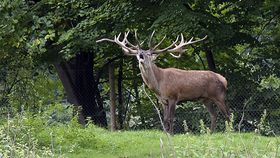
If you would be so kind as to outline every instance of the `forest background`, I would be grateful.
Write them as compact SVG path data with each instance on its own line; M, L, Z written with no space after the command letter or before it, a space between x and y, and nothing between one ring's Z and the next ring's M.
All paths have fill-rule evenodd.
M280 2L272 0L257 1L253 0L170 0L95 0L43 0L39 1L25 0L1 0L0 5L0 104L2 116L13 116L24 111L38 114L51 107L59 107L64 111L73 107L74 115L78 112L78 122L85 125L90 120L96 125L107 128L110 126L110 108L112 101L109 96L110 89L116 87L115 98L117 130L144 129L161 129L158 117L150 101L143 91L141 78L136 58L124 56L120 48L112 44L98 44L94 41L104 37L112 37L121 32L137 30L140 40L146 40L154 29L157 42L166 34L168 38L163 42L162 47L169 45L181 32L186 37L202 38L207 35L207 40L201 43L190 46L181 58L177 59L167 54L160 56L156 63L160 67L174 67L189 70L210 70L220 73L228 79L228 90L226 102L234 116L234 128L243 131L254 131L265 112L270 128L263 133L279 133L280 99L280 51L280 25L279 21L280 9ZM188 102L178 105L175 123L175 132L182 133L186 130L195 133L199 132L202 119L209 126L209 117L205 108L197 103ZM72 118L66 112L58 113L54 108L48 121L56 120L63 123ZM225 128L222 115L217 131L221 131ZM109 84L109 75L115 78L114 84ZM151 92L148 93L156 100ZM129 37L133 42L133 36Z

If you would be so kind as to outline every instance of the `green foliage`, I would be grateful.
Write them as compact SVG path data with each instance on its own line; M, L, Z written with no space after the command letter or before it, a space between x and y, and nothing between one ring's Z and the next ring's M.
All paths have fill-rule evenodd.
M24 115L17 115L11 119L8 113L8 117L6 121L2 121L1 123L0 130L0 156L5 157L52 157L53 155L54 154L49 146L41 145L39 144L38 140L33 133L36 127L37 126L31 126L26 123L26 121L30 120L32 118L27 117Z
M201 118L199 122L200 124L199 128L200 126L200 133L203 134L210 134L210 129L209 128L205 126L205 124Z
M267 136L270 136L275 135L275 134L271 128L271 127L267 119L267 112L265 109L260 120L258 124L257 125L256 133Z
M42 107L42 105L51 104L60 100L62 100L63 94L63 88L56 75L52 74L48 71L44 70L35 70L31 67L14 67L14 69L7 69L13 66L11 65L7 65L2 69L2 73L4 74L0 80L0 83L4 83L0 87L1 94L0 95L0 107L8 106L13 109L18 110L27 109L34 110L39 112ZM9 64L15 64L14 62Z
M59 157L64 157L62 153L68 152L72 152L82 148L95 148L97 139L94 133L95 127L91 124L87 125L87 131L77 122L76 117L72 116L74 112L72 107L64 107L60 104L55 104L53 105L49 105L41 109L41 112L37 114L32 112L26 111L11 117L9 113L14 113L7 109L8 114L8 118L4 120L5 117L2 118L0 132L1 130L1 140L0 153L5 157L49 157L55 155Z
M1 136L0 153L5 157L89 157L93 155L101 158L114 157L159 157L163 154L160 148L160 139L165 137L164 133L152 130L146 131L142 131L110 132L90 124L85 127L81 127L74 118L66 123L56 122L49 124L46 117L50 115L50 111L54 111L62 105L56 105L46 109L38 116L26 111L19 115L12 117L1 115L5 120L0 121L1 126L0 131L1 131L0 138ZM193 135L189 134L176 135L170 138L172 142L173 147L168 147L168 149L174 148L177 157L233 157L246 157L250 156L255 157L274 157L278 151L279 142L277 137L265 137L251 133L244 134L231 132L225 134L221 133ZM162 139L165 146L168 145L167 139ZM171 155L164 155L165 158ZM67 110L71 111L71 108Z
M186 120L185 121L184 119L183 124L184 131L187 135L189 131L189 128L186 122Z
M271 75L266 78L262 79L260 85L262 90L263 89L267 89L272 90L277 92L278 90L279 92L280 86L280 78L279 78L274 75Z
M234 114L231 114L230 122L225 121L225 132L227 133L234 132L234 124L233 126L234 118Z
M8 0L4 0L0 2L0 60L5 59L9 56L15 56L22 48L27 39L25 33L28 32L27 28L25 27L29 20L26 18L28 13L28 7L25 1L19 0L14 0L10 1Z
M245 110L256 110L272 109L267 119L272 123L277 123L279 118L279 77L280 61L279 50L280 36L279 10L280 2L271 0L259 1L244 1L198 0L178 1L150 0L146 1L120 0L102 1L79 0L51 0L38 2L18 0L1 0L0 5L0 107L9 107L14 110L28 109L35 112L41 112L44 106L60 102L65 98L62 85L50 64L55 64L74 58L76 54L94 52L94 78L101 82L98 86L101 92L101 98L104 102L106 112L109 108L109 104L106 64L109 60L117 56L124 61L123 97L125 101L127 113L125 123L125 128L140 129L160 128L157 116L150 102L139 88L139 98L133 88L142 83L141 77L136 75L140 72L131 68L133 62L130 58L122 56L121 50L112 44L96 45L95 40L105 37L112 37L120 32L138 30L140 40L146 39L152 31L156 29L155 44L167 33L167 38L160 47L168 46L176 37L179 33L183 33L186 37L200 38L208 35L207 41L191 46L181 59L174 59L167 54L158 58L157 64L162 67L173 67L185 69L207 69L206 49L213 50L217 71L225 76L229 82L227 98L227 105L234 111L242 109L245 101L251 99ZM209 123L209 117L205 109L198 104L186 103L178 106L175 123L179 125L178 132L183 131L183 119L191 132L199 132L199 119L202 119L207 127ZM60 115L61 109L50 115L52 119L48 119L50 124L57 122L64 123L69 120L68 114ZM261 112L256 112L255 115L247 115L247 120L254 123L261 118ZM219 121L218 126L219 130L223 130L225 125ZM240 121L241 115L237 113L235 119ZM134 43L132 36L128 37ZM120 63L118 58L115 62Z

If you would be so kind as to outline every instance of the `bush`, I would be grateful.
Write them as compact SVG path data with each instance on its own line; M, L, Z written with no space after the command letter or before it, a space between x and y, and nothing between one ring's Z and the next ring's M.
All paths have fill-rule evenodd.
M53 156L53 152L51 151L50 147L46 146L40 146L37 139L34 134L34 128L35 127L27 125L25 121L29 119L24 115L17 115L13 118L9 118L9 115L7 121L3 123L3 124L0 128L0 143L1 141L0 150L0 157L49 157Z
M94 133L95 125L88 124L86 129L79 124L78 123L76 118L73 114L73 109L70 105L70 108L60 104L47 105L39 114L26 111L19 113L12 111L5 110L8 112L7 118L1 118L0 137L1 146L0 147L0 156L5 157L50 157L57 156L55 157L64 156L60 153L65 152L72 152L80 148L94 148L96 144L96 138ZM9 115L13 112L13 116Z

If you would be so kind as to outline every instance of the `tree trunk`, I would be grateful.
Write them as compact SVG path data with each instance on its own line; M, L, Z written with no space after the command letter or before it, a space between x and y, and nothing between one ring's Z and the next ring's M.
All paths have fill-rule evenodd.
M124 112L123 97L122 89L123 87L122 88L123 74L123 59L120 59L120 61L118 73L118 118L120 129L123 129L124 117Z
M88 117L93 120L95 124L105 127L107 126L106 115L100 111L100 106L104 106L96 104L96 94L94 89L95 85L93 73L93 53L79 53L72 59L68 61L55 64L55 67L66 92L68 102L77 106L81 106L81 110L79 114L79 123L84 124L86 123L86 118Z
M111 121L111 131L115 131L116 129L116 103L115 86L114 70L114 66L113 63L110 63L109 68L109 77L110 93L110 102L111 106L110 104Z
M208 66L208 67L211 71L216 72L216 68L214 59L213 54L211 49L207 48L206 51L206 55Z
M95 97L96 101L96 102L98 106L98 110L99 114L98 113L97 118L98 120L102 120L102 123L103 121L106 125L105 127L107 127L107 121L106 116L106 112L103 106L103 100L100 94L100 91L98 87L99 81L100 80L94 82Z

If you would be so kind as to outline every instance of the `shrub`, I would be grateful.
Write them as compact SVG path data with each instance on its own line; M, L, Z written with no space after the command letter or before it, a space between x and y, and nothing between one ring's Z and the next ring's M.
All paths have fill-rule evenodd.
M17 115L13 118L8 117L7 121L3 123L3 124L0 128L0 143L1 141L0 150L0 157L49 157L53 156L53 153L49 147L45 146L39 146L38 141L32 132L35 128L24 123L28 119L23 115Z

